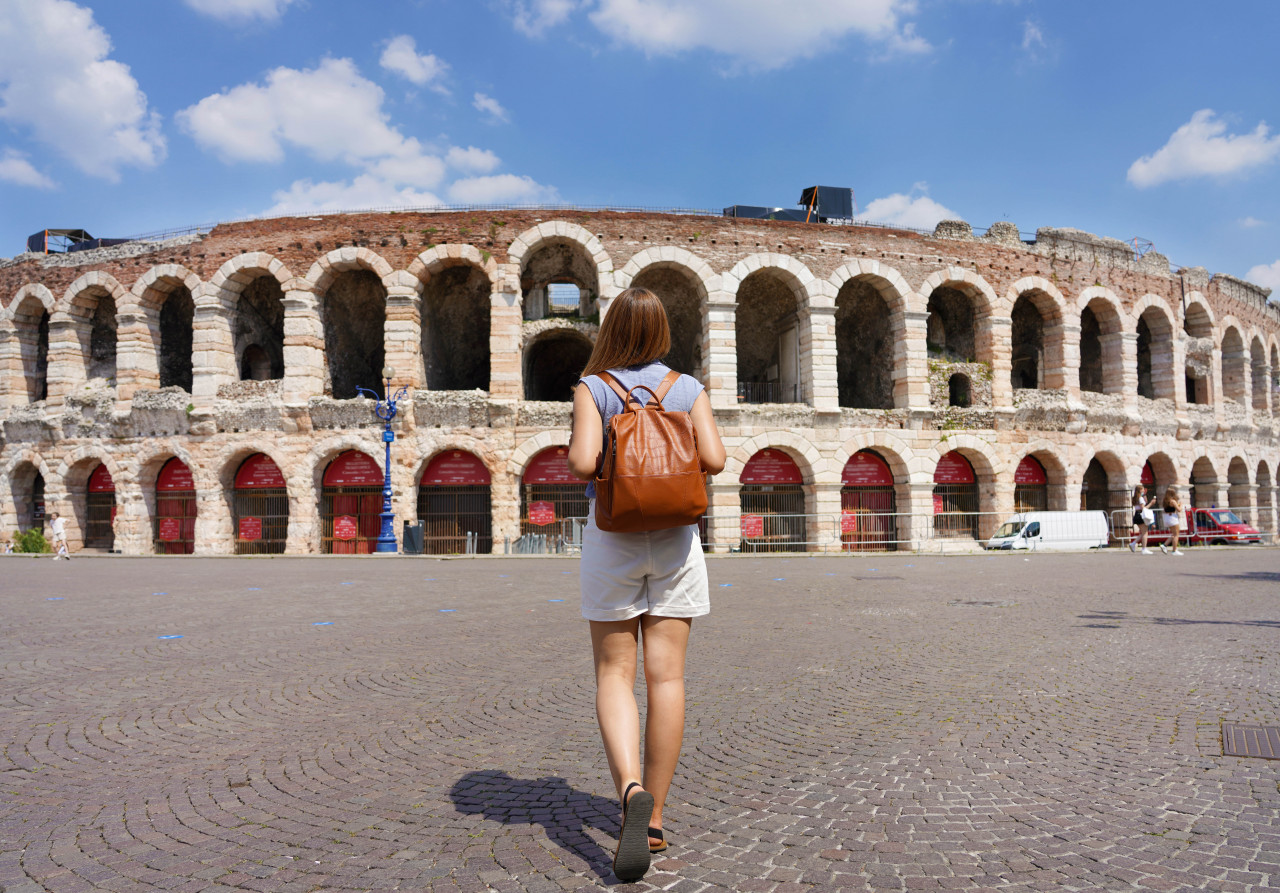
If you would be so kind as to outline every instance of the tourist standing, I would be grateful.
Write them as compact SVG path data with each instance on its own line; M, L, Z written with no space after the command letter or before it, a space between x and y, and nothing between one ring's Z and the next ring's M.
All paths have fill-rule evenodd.
M607 759L624 815L613 869L621 881L639 880L649 868L650 854L668 848L663 829L663 810L681 750L685 715L684 666L692 619L710 612L706 569L697 524L639 533L602 531L595 522L594 483L588 485L589 517L584 531L580 567L582 614L589 621L597 685L596 712ZM649 289L627 289L611 302L574 398L573 423L568 462L574 475L590 482L602 466L604 429L610 418L624 410L622 399L596 373L607 372L626 390L642 385L656 389L671 370L660 361L670 350L669 324L661 300ZM681 375L661 401L665 411L690 411L702 470L714 474L724 467L725 453L703 385L688 375ZM634 692L638 646L642 642L648 699L643 766L640 757L640 720Z
M1183 507L1176 488L1170 486L1164 495L1162 507L1164 514L1165 526L1171 530L1172 555L1180 556L1184 553L1179 549L1179 537L1183 511ZM1161 543L1161 551L1168 554L1170 550L1165 543Z

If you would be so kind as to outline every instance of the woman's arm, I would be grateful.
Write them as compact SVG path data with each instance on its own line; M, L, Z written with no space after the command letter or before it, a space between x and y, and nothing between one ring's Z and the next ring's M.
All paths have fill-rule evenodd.
M698 451L702 467L708 473L713 475L723 470L726 459L725 450L716 426L712 409L707 393L704 389L697 398L691 411L691 417L698 440Z
M592 480L599 466L603 449L603 428L600 414L589 388L584 383L575 388L571 434L568 458L568 466L571 473L583 480Z

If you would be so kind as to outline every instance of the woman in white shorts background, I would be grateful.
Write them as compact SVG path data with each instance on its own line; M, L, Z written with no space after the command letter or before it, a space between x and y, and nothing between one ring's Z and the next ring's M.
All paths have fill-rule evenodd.
M590 623L597 689L596 710L608 764L623 807L624 822L614 869L622 880L637 880L648 868L648 853L661 851L668 845L662 833L663 809L679 757L684 730L684 665L692 618L710 612L705 562L696 525L649 532L628 533L601 531L595 524L593 498L583 538L581 569L582 614ZM655 389L670 370L659 360L670 351L669 324L661 301L648 289L627 289L611 302L575 396L568 464L574 475L590 482L602 464L604 428L610 418L623 410L621 398L595 374L607 370L625 391L642 384ZM703 469L711 475L723 469L725 453L704 387L689 375L682 375L661 402L665 410L690 411ZM642 764L640 753L640 719L634 691L639 643L643 648L648 703ZM633 855L625 871L620 858L626 844L639 848L647 836L641 867Z

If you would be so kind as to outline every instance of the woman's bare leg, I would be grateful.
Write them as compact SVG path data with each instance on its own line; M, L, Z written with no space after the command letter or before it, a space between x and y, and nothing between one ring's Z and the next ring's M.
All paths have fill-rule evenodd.
M651 822L652 827L662 828L663 809L679 758L683 737L685 710L684 672L686 651L691 628L691 619L645 616L640 619L643 632L644 666L648 697L643 776L643 787L653 795L655 804Z
M1146 552L1148 545L1148 533L1149 529L1148 525L1144 523L1139 525L1141 540L1141 549Z
M640 617L624 621L590 621L596 680L596 710L606 756L613 780L620 798L627 784L641 781L641 766L639 748L639 719L634 687L637 669L637 639Z

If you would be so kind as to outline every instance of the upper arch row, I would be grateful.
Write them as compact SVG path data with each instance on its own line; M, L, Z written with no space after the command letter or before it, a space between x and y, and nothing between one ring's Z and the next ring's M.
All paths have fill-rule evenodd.
M896 268L875 259L851 260L826 277L817 276L799 259L776 252L756 252L717 274L706 260L676 245L642 249L618 270L596 237L574 223L545 222L517 237L509 247L507 264L469 244L437 245L419 254L405 269L397 269L371 248L349 246L333 250L314 262L302 277L266 251L248 252L229 259L206 282L180 263L161 264L146 270L129 289L107 271L97 270L82 274L57 297L42 283L29 283L18 289L0 309L0 327L38 311L28 303L34 301L48 314L70 314L85 295L108 294L116 301L118 314L129 314L162 302L165 294L183 286L190 291L197 307L233 300L252 280L269 275L291 299L305 301L325 292L337 275L357 269L378 275L389 296L419 297L431 276L446 267L464 264L476 267L488 277L494 292L519 295L521 275L541 248L565 241L588 258L596 274L594 286L605 305L648 268L679 267L695 282L700 297L711 304L733 306L743 280L764 270L788 283L800 303L816 310L833 308L841 289L852 280L866 281L878 291L892 312L926 312L930 295L940 287L955 288L968 294L978 317L1009 318L1019 296L1032 296L1052 324L1066 324L1088 308L1120 324L1112 327L1135 332L1140 317L1152 307L1171 322L1190 315L1207 324L1215 341L1234 327L1247 343L1259 339L1270 347L1280 344L1280 333L1264 331L1215 312L1209 300L1199 291L1188 292L1181 316L1167 298L1150 292L1133 298L1128 308L1122 295L1103 285L1088 286L1072 298L1044 277L1028 276L1015 281L1001 294L978 272L954 265L932 272L913 288Z

